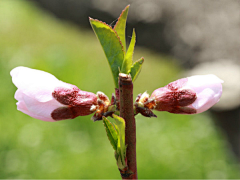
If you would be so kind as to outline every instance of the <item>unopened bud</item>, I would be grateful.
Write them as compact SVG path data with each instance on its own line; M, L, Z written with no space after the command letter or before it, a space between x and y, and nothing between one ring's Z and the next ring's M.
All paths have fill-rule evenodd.
M97 104L97 96L93 93L82 91L75 86L61 81L51 74L43 71L32 69L25 67L15 67L10 73L12 77L12 81L18 88L15 94L15 99L18 99L17 105L17 109L30 116L40 120L49 121L53 121L65 119L70 119L74 118L78 116L87 115L93 113L94 109L92 106Z
M75 86L72 87L74 88L69 89L60 87L56 88L52 94L55 99L62 104L67 105L68 105L67 110L62 108L55 109L52 114L53 119L60 120L60 119L63 115L60 113L64 113L64 119L70 119L74 118L78 116L83 116L88 115L92 113L97 109L93 107L97 105L97 97L94 93L83 91L79 89Z
M150 99L156 99L156 105L155 110L162 111L167 111L172 113L181 114L191 114L200 113L207 110L219 101L222 93L222 85L223 81L214 75L200 75L196 76L192 76L187 78L180 79L171 83L164 87L155 90L152 94Z

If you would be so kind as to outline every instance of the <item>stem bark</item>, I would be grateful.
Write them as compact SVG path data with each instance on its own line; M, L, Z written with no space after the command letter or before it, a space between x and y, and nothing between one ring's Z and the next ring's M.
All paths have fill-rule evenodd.
M126 160L128 168L128 170L125 175L123 173L121 178L126 179L137 179L137 173L136 152L136 127L134 115L133 102L133 85L132 81L131 76L126 74L120 73L119 76L119 90L120 110L120 115L125 121L125 142L127 146L126 153ZM130 175L127 174L132 174Z

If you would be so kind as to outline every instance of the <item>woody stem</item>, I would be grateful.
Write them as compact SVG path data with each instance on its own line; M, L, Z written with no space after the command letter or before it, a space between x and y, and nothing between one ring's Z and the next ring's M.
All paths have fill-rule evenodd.
M137 179L137 173L136 152L136 127L134 115L133 102L133 85L132 80L130 75L125 75L127 74L120 73L119 76L119 90L120 110L120 115L125 121L125 142L127 146L126 153L126 158L128 169L129 170L125 176L121 175L123 179ZM131 173L132 172L134 173L128 176L127 174Z

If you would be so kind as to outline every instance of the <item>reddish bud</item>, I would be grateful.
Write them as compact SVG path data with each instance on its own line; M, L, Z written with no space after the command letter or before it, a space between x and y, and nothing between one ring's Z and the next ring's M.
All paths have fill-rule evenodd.
M57 120L66 119L70 119L74 118L78 116L83 116L88 115L94 112L96 108L92 108L97 104L97 97L94 93L83 91L77 88L76 86L72 85L72 89L64 88L60 87L55 89L52 95L56 100L62 104L67 105L68 105L68 107L60 108L54 110L51 115L53 119Z
M221 96L222 92L222 85L223 81L214 75L201 75L197 76L194 76L186 78L180 79L171 83L164 87L155 90L151 95L150 99L155 99L156 103L156 107L153 109L160 111L167 111L172 113L181 114L191 114L200 113L205 111L218 102Z

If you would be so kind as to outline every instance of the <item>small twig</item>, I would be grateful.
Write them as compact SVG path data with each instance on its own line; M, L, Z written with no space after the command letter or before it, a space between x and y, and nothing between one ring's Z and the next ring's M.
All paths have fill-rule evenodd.
M122 178L125 179L137 179L137 173L136 152L136 127L134 115L133 102L133 85L132 80L130 75L125 75L127 74L120 73L119 76L119 90L120 110L120 115L125 121L125 142L127 146L126 154L126 158L128 169L125 174L121 174Z

